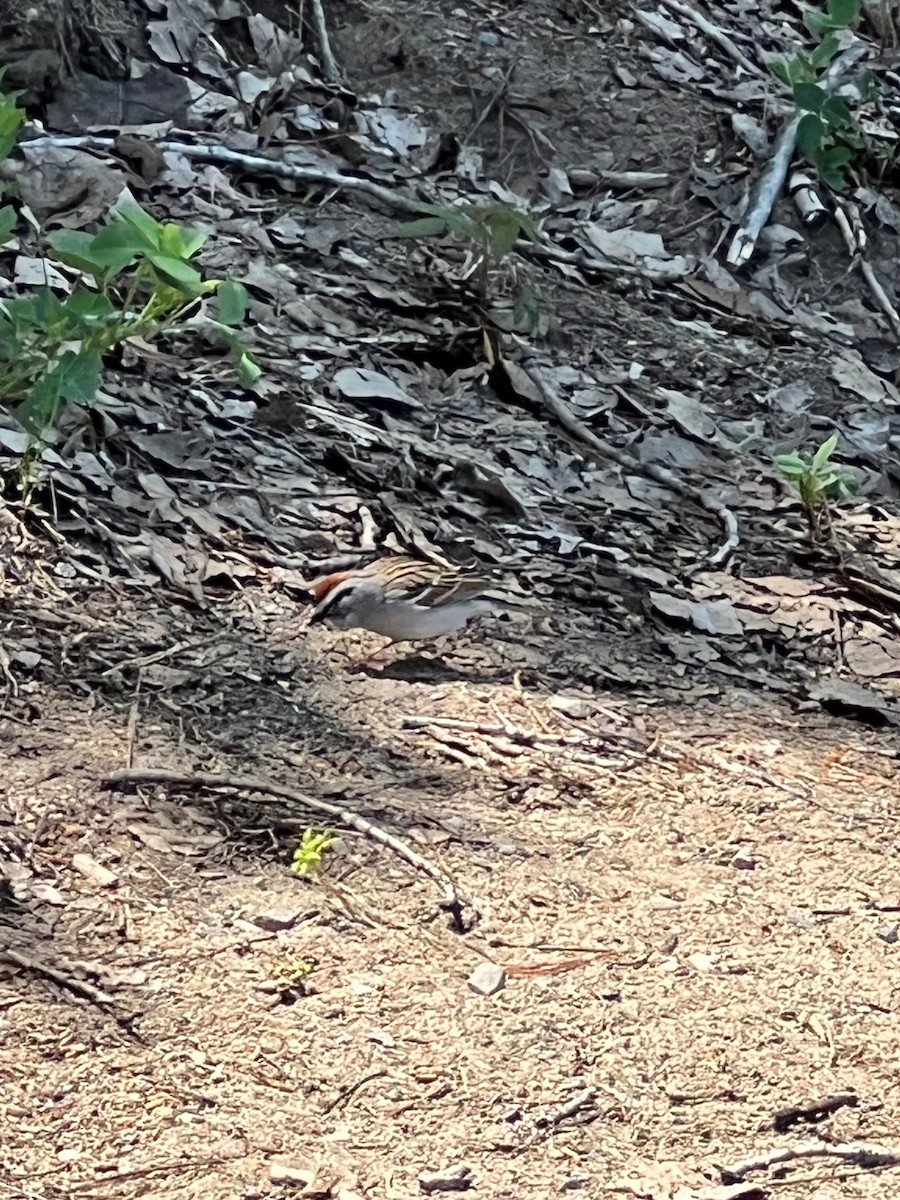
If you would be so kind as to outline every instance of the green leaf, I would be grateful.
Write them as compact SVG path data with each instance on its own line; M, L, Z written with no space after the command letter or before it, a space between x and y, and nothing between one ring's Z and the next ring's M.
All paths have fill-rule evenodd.
M854 156L853 149L845 145L836 145L828 148L821 153L821 162L825 169L834 169L848 164Z
M236 281L228 280L217 289L216 295L218 318L223 324L230 326L237 326L243 323L245 319L249 302L248 292L244 285Z
M840 193L845 191L848 185L848 181L845 172L839 167L831 168L827 166L817 166L820 179L823 184L833 191Z
M36 437L41 436L46 429L54 424L61 405L60 392L61 380L53 374L46 374L33 385L25 399L15 410L16 418L28 433Z
M785 60L776 59L769 62L768 65L770 72L781 82L791 87L792 81L788 64Z
M815 76L815 71L811 59L801 52L798 52L793 59L787 61L788 71L790 77L789 81L792 85L800 82L813 80Z
M805 458L796 450L789 453L776 456L774 460L777 465L782 468L796 466L805 468L808 465Z
M0 208L0 244L5 243L10 237L18 222L18 217L16 212L10 205Z
M819 113L827 98L827 94L818 84L807 82L799 82L794 85L794 99L799 107L811 113Z
M825 133L825 125L815 113L807 113L800 121L797 130L797 143L801 150L809 156L813 156L821 146Z
M45 286L39 286L33 293L33 304L36 324L46 331L50 331L54 326L66 324L65 315L65 310L62 303L51 289Z
M853 126L853 118L850 108L844 100L834 95L827 97L819 110L819 115L832 126Z
M819 44L814 50L808 60L812 69L818 69L830 63L837 53L840 47L839 40L832 33L821 39Z
M203 290L203 279L199 272L181 259L172 257L155 251L147 252L146 257L162 278L188 297L193 297L201 294Z
M427 214L446 218L448 214L454 211L450 206L444 205L434 205L422 202L416 204L420 211Z
M16 100L22 95L21 91L12 93L0 93L0 160L5 160L10 154L15 145L19 130L25 119L26 113L24 109L17 106Z
M418 238L444 235L447 231L447 220L443 217L427 217L400 224L399 230L402 236Z
M64 302L64 308L79 318L87 321L94 320L104 320L117 310L109 298L99 293L83 289L75 292Z
M881 83L876 74L870 69L864 69L857 75L853 81L861 96L864 101L873 101L879 98L882 94L882 90Z
M92 400L98 390L102 366L100 356L97 352L82 350L77 352L69 350L65 352L52 370L45 372L33 386L25 400L16 410L16 417L27 430L37 437L55 423L60 410L66 402Z
M858 0L828 0L827 9L828 15L834 26L841 28L848 28L855 25L859 18L860 8Z
M820 37L828 30L834 28L833 23L827 15L813 10L807 10L803 15L802 19L805 26L813 36Z
M46 238L47 243L63 263L85 273L93 274L103 270L91 255L94 239L94 235L79 230L61 229L48 234Z
M124 223L142 235L143 244L157 249L161 247L164 226L132 200L130 200L114 208L114 224Z
M184 259L190 259L203 245L207 239L208 234L172 223L168 223L161 228L160 249L169 255Z
M813 456L811 463L812 470L817 473L828 461L838 445L838 436L836 433L820 445Z
M249 387L259 378L262 373L261 369L248 352L242 352L238 358L237 367L239 380L243 386Z
M94 398L99 387L102 370L102 362L100 354L96 351L83 349L76 352L66 351L60 364L63 380L61 394L64 400L76 400L87 401Z
M498 211L489 218L487 225L490 234L489 245L491 252L496 259L502 260L512 251L520 235L521 225L518 212L512 208L504 211Z
M147 242L139 232L123 222L116 222L105 227L94 235L74 230L62 230L49 234L48 241L62 262L93 275L108 276L116 274L147 250Z
M473 241L479 245L486 246L489 240L489 230L474 217L462 212L452 212L445 220L450 231L460 237Z

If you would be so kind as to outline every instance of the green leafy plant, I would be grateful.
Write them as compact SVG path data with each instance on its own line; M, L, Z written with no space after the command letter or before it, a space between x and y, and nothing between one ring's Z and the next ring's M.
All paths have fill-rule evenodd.
M317 831L308 827L304 832L300 844L294 852L291 865L291 871L301 877L308 877L318 872L322 865L322 859L324 852L331 848L338 839L336 835L330 831Z
M190 261L206 241L206 234L171 222L159 222L129 197L113 209L100 229L93 233L69 229L56 230L43 239L50 255L44 284L0 300L0 406L10 409L31 437L38 438L53 426L66 403L92 401L101 383L104 356L128 338L154 339L179 329L203 329L224 340L236 359L240 377L247 384L258 376L259 368L240 343L234 329L245 319L248 298L244 286L235 281L207 280ZM26 113L17 104L19 93L0 93L0 160L10 155ZM19 220L14 206L0 206L0 242L7 242ZM201 301L215 293L218 317L206 316ZM71 285L57 268L61 265L76 276Z
M476 256L475 271L478 293L484 302L490 295L492 273L509 257L520 239L526 239L538 244L539 231L533 217L509 204L495 203L452 206L420 204L424 217L402 224L401 231L404 236L418 238L454 236L473 246ZM533 288L515 288L513 320L535 323L539 305Z
M799 52L790 59L773 61L769 66L773 74L792 89L794 101L803 114L797 129L797 144L824 183L836 191L843 191L847 185L846 168L867 144L860 131L856 117L846 101L826 91L822 84L828 68L840 49L839 32L857 26L860 15L860 0L827 0L826 10L806 9L803 18L805 26L820 41L809 54ZM867 71L861 81L865 90L871 91L875 78Z
M278 992L281 1003L292 1003L296 1000L307 995L309 990L308 980L314 969L310 963L303 959L293 956L287 956L271 980L271 986Z
M191 324L218 332L235 353L241 378L250 383L259 371L231 328L243 320L248 299L244 287L235 281L206 280L190 261L206 240L205 234L168 222L159 222L133 201L113 211L105 225L96 233L67 229L52 232L46 240L55 261L80 273L71 293L61 297L47 284L32 293L0 301L0 403L12 408L19 422L35 437L54 424L65 403L91 401L99 387L104 356L128 338L156 339L167 331L175 331L204 296L217 293L219 319L192 320Z
M838 435L834 434L819 446L812 456L807 456L796 450L788 454L776 456L774 463L785 479L795 487L802 503L813 539L818 540L822 533L830 527L830 510L835 503L858 492L858 481L851 472L835 464L831 461L838 444Z

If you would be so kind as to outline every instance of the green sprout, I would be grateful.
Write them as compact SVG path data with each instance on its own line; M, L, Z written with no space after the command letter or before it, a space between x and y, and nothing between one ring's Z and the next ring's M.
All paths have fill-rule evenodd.
M319 832L311 828L307 828L304 832L300 844L294 852L290 869L296 875L302 878L307 878L317 873L321 867L323 854L337 842L337 835L327 830Z
M810 458L796 450L788 454L776 456L775 465L787 481L793 485L798 493L805 512L813 540L817 540L824 529L830 529L830 509L837 502L855 494L858 490L858 481L851 472L834 464L831 460L838 444L838 435L834 434L819 446Z

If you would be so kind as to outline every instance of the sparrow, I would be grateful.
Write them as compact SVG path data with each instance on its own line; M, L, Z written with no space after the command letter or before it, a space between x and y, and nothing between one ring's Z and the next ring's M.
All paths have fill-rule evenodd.
M460 630L475 616L494 611L495 606L485 595L490 584L482 577L399 555L378 559L364 567L335 572L316 579L308 587L316 604L309 623L326 621L339 629L361 628L391 638L391 643L440 638Z

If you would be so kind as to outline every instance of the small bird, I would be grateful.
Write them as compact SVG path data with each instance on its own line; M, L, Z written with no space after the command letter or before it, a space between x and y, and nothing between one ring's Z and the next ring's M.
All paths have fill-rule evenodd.
M495 605L485 596L490 584L483 577L397 555L379 559L361 568L340 571L320 577L308 585L316 604L309 623L327 621L339 629L362 628L390 638L392 643L440 638L460 630L475 616L494 611Z

